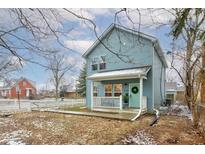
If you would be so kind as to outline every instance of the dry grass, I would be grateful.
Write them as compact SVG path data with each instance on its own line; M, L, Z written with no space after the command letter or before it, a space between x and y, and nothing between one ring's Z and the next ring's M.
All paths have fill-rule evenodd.
M0 144L9 144L3 140L6 134L10 134L18 130L30 132L29 135L20 135L16 137L21 139L22 143L29 144L96 144L123 144L121 140L127 136L127 135L132 134L139 130L144 130L151 135L152 135L158 144L204 144L204 140L190 125L190 120L186 118L181 117L169 116L165 116L161 117L158 124L153 127L149 127L152 117L148 115L141 118L133 122L107 119L94 117L80 116L60 114L41 112L31 112L29 113L19 113L15 114L11 117L4 118L0 118Z

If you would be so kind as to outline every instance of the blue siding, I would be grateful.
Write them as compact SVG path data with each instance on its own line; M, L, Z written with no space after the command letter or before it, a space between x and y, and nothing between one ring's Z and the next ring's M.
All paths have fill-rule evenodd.
M160 106L165 97L165 68L162 63L162 62L159 57L157 53L158 52L154 52L154 59L153 70L154 72L153 76L154 92L154 107L157 108Z
M159 88L160 90L159 70L162 64L155 52L153 52L154 48L151 41L137 36L133 34L119 30L115 28L102 40L105 45L109 47L112 51L124 55L128 56L132 61L131 63L127 62L124 62L120 59L114 54L107 50L101 43L96 46L93 50L86 58L87 77L95 73L100 72L100 70L92 71L91 69L92 59L95 57L106 56L106 70L102 70L105 71L121 69L132 68L143 66L151 66L151 70L148 72L147 79L143 79L143 95L148 97L148 110L151 111L153 107L153 101L157 106L161 102L161 98ZM115 83L124 83L129 81L123 80L115 80L113 81L105 81L100 83L99 86L100 91L99 96L104 96L104 88L103 84L110 82ZM88 79L86 82L87 89L86 94L86 102L88 107L90 107L91 100L90 99L91 93L90 88L91 83ZM129 86L123 85L123 93L129 92ZM165 69L163 66L163 72L162 83L165 78ZM154 89L155 92L153 92L153 82L156 82ZM164 88L162 85L163 96L164 98ZM136 79L137 83L140 80ZM153 75L155 75L154 77L153 79ZM153 96L154 93L154 98Z
M152 89L152 85L153 87L152 82L152 69L148 72L147 77L146 81L144 78L143 83L143 96L147 96L147 99L148 111L152 111L153 106L152 101L153 103Z
M143 66L148 65L152 65L152 44L150 41L141 38L139 44L139 38L129 33L113 30L110 35L109 35L103 40L104 44L109 47L112 51L116 53L120 53L121 55L125 55L129 58L132 59L132 63L127 62L123 62L121 59L117 58L117 56L109 51L101 44L98 45L88 56L86 60L87 61L87 65L91 65L92 59L95 57L103 56L104 55L106 56L107 64L107 69L105 70L112 70L128 68ZM88 66L88 75L90 75L97 72L101 72L99 71L92 71L90 66L89 68ZM121 46L121 51L119 45L121 40L121 42L123 42ZM119 41L119 36L117 35L120 35L120 40ZM129 39L132 38L134 39Z

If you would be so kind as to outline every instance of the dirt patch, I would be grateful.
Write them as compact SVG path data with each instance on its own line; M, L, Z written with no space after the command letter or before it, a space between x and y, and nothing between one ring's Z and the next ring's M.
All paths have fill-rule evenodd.
M157 140L158 144L201 144L205 144L205 141L201 134L200 134L198 130L197 130L192 127L192 123L190 119L186 117L172 116L161 116L158 123L153 127L148 129L149 133L152 135L154 135L156 140ZM159 132L160 130L160 134Z
M0 124L1 122L0 131L0 144L60 144L204 144L205 142L204 140L198 132L192 128L190 119L184 117L172 116L168 115L160 117L160 119L157 124L151 127L149 125L153 117L149 115L144 116L133 122L128 121L114 120L107 119L94 117L80 116L60 114L43 112L31 112L29 113L16 113L10 117L4 118L0 118ZM16 142L8 142L13 139Z

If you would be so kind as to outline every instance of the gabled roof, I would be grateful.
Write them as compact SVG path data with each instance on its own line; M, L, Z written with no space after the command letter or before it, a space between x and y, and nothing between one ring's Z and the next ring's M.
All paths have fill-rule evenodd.
M158 40L156 37L149 35L146 34L132 29L130 29L126 27L119 25L115 24L111 24L102 34L92 45L82 56L86 58L100 42L99 39L102 40L115 28L119 29L123 31L125 31L129 33L134 34L141 37L146 39L152 42L154 47L156 50L158 55L163 63L165 67L168 67L164 54L165 53L163 53Z
M25 80L29 82L32 86L34 88L36 88L35 83L35 82L24 77L19 78L18 80L12 81L14 82L10 85L3 87L3 89L10 89L17 85L20 81Z

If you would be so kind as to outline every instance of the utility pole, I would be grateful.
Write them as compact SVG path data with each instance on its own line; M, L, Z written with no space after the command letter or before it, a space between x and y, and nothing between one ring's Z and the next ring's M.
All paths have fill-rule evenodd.
M20 97L19 93L20 89L18 83L16 87L16 88L18 100L19 110L21 109L20 102Z

